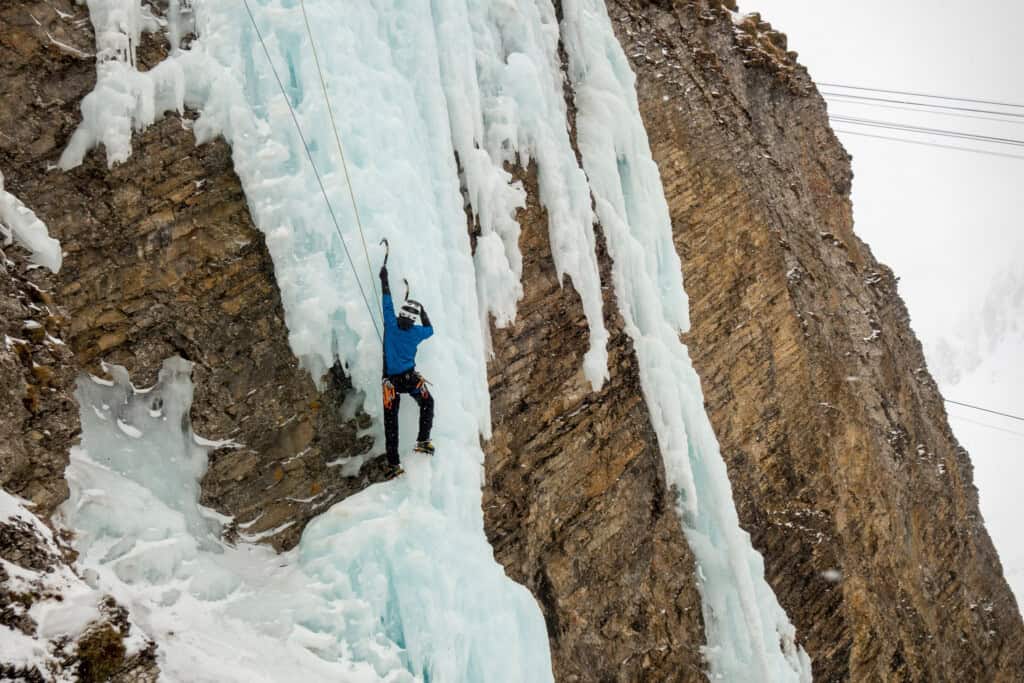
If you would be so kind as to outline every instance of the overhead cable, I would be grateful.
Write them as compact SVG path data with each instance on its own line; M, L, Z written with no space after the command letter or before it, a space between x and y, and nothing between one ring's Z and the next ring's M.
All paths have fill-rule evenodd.
M1024 432L1017 431L1004 428L982 422L958 415L952 414L951 413L950 418L955 420L959 420L1000 432L1024 437Z
M994 410L971 404L956 401L949 399L944 399L945 402L964 407L993 414L1004 417L1024 422L1024 417Z
M1024 113L1010 112L1000 112L996 110L984 110L973 108L969 106L953 106L946 104L933 104L926 102L916 102L905 99L895 99L888 97L867 97L863 95L853 95L842 92L832 92L823 89L821 93L827 99L840 99L863 103L874 102L885 102L891 104L909 104L911 108L919 108L923 110L940 110L936 114L946 110L953 112L966 112L974 114L992 114L1013 119L1024 119ZM921 111L918 109L908 109L912 112ZM993 122L999 119L992 119Z
M919 126L886 121L876 120L837 114L829 115L831 119L843 123L868 126L909 132L942 136L988 143L1001 144L1012 146L1024 147L1024 140L956 131Z
M926 98L946 100L999 106L1024 109L1024 104L1013 103L1002 101L940 95L919 92L865 87L823 82L817 82L818 86L892 94Z
M903 143L936 148L947 149L1005 158L1024 160L1024 155L1020 155L945 144L876 134L833 128L834 132L844 134L890 141L894 141Z

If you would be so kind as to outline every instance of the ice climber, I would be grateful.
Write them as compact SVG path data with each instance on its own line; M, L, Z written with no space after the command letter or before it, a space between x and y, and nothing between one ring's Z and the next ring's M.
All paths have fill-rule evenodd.
M434 409L434 401L427 388L425 380L415 369L415 358L418 345L433 334L433 329L424 307L416 301L406 300L397 316L390 292L387 268L385 264L380 271L384 327L384 339L383 398L388 480L403 474L398 451L399 441L399 430L398 419L401 393L410 394L420 407L419 428L415 450L430 455L434 454L434 447L430 440Z

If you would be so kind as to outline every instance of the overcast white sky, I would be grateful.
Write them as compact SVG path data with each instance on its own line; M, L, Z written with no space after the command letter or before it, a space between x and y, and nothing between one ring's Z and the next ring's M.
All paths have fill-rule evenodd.
M1024 159L1007 159L839 134L854 159L853 200L857 234L870 244L877 258L894 269L915 330L924 345L930 366L947 398L1024 416L1024 370L1019 362L1024 349ZM1024 25L1024 3L951 0L860 0L855 3L833 0L740 0L741 12L758 11L787 37L816 81L1011 102L1024 104L1024 60L1019 45L1020 26ZM1024 466L1024 423L954 406L947 406L954 432L971 453L984 516L1020 605L1024 605L1024 533L1020 530ZM829 113L1024 140L1024 126L835 103ZM920 139L1024 155L1024 148L983 145L975 142L915 136ZM839 128L910 138L906 133L834 124Z

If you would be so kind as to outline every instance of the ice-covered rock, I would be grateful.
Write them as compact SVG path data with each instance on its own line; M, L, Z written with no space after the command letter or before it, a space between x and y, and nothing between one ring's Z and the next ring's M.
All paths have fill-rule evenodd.
M579 147L595 201L596 212L607 237L617 297L627 332L634 341L644 394L661 449L668 483L678 491L677 503L686 537L697 560L698 586L702 594L707 657L712 675L729 680L811 681L810 659L796 643L795 630L765 579L763 559L740 526L726 467L704 406L700 380L679 337L689 327L687 299L660 176L654 163L636 97L633 72L614 34L602 0L564 0L563 32L576 105Z
M353 675L450 680L545 680L551 677L544 621L530 594L504 576L484 538L480 509L481 435L490 435L486 366L489 316L501 324L512 320L522 287L516 213L525 196L505 166L535 162L556 266L579 291L591 335L583 370L595 389L608 375L591 201L607 237L618 304L639 358L642 383L671 484L678 487L680 519L698 561L712 675L733 677L754 672L762 680L808 680L810 666L764 576L763 563L739 525L724 464L704 410L700 385L678 336L687 326L687 305L662 189L640 118L630 69L600 0L565 0L561 25L550 1L471 3L454 0L397 6L389 2L295 4L277 0L244 5L220 0L194 5L195 42L164 61L158 85L142 84L130 63L116 60L97 85L129 97L95 97L66 153L66 166L76 163L87 148L103 142L112 161L128 154L131 128L181 104L201 111L193 129L200 142L221 134L228 142L256 224L265 234L286 314L292 349L316 379L339 360L365 398L364 411L379 417L380 323L374 272L382 250L360 257L362 245L390 239L392 276L408 278L431 315L437 335L421 350L421 366L438 398L435 459L408 461L404 479L369 489L338 504L310 525L280 573L265 556L251 562L262 569L240 574L236 556L262 550L222 548L194 496L204 454L181 424L164 429L124 378L101 390L121 412L102 420L83 406L86 448L71 461L76 515L68 521L92 531L85 559L140 609L152 600L188 605L190 633L229 633L241 651L275 639L288 643L289 664L336 676L343 666ZM564 43L576 106L579 164L568 130L560 40ZM173 377L153 391L185 416L185 372L165 368ZM115 489L131 500L141 524L120 518L114 505L89 491ZM200 654L201 642L179 647L163 637L172 670ZM298 584L312 587L270 624L264 609L279 608ZM322 60L319 73L302 15L307 10ZM467 232L465 202L479 229L474 252ZM336 131L346 147L347 169L333 138ZM333 122L321 89L332 99ZM245 596L265 595L259 606Z
M544 625L532 619L537 607L525 589L510 583L491 555L481 532L446 513L440 483L427 462L410 462L408 478L356 494L309 525L298 550L278 556L264 546L244 544L234 548L219 541L219 516L197 504L198 487L209 447L192 433L188 417L192 394L189 362L175 357L166 361L154 388L133 388L123 368L108 366L113 382L81 377L76 395L82 408L83 444L73 451L67 474L72 494L61 510L63 524L78 531L74 547L82 554L80 564L95 574L97 586L128 606L145 635L157 642L161 670L173 680L221 681L344 680L362 681L465 680L512 681L551 679ZM118 423L129 424L138 434L126 434Z
M74 681L82 672L82 667L96 667L95 654L89 651L88 643L102 635L116 646L104 655L110 663L122 668L146 667L150 644L119 607L85 578L76 574L68 564L67 549L46 524L30 511L31 504L0 489L0 604L3 608L0 618L0 679L9 680Z
M13 239L31 252L33 261L55 273L59 271L62 263L62 253L59 241L49 236L47 227L35 214L13 195L4 190L4 175L0 171L0 243L7 244Z

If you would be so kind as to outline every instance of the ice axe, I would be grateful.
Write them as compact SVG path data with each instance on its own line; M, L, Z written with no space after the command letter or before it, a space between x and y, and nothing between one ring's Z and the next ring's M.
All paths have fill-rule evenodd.
M384 267L386 267L389 256L390 250L389 242L386 238L382 238L380 242L381 245L385 246L386 253L385 251ZM407 279L403 278L403 281L405 285L405 296L404 298L407 302L409 299L410 287ZM419 303L414 301L413 303Z

